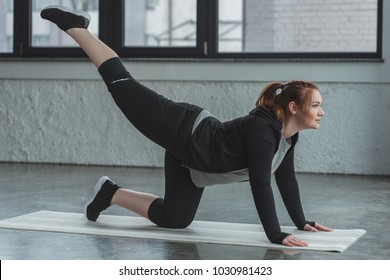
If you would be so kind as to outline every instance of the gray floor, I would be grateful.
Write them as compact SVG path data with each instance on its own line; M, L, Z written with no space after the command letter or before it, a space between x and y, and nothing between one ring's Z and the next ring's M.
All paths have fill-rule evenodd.
M339 253L270 250L252 247L205 244L192 244L125 238L89 236L83 235L0 229L0 259L93 259L138 259L145 260L150 259L298 259L310 260L325 259L390 259L390 239L389 234L390 212L390 177L381 177L326 175L298 174L303 202L307 218L335 228L362 228L367 230L367 234L345 252ZM88 198L97 179L102 175L108 175L122 186L130 186L134 189L163 195L163 170L142 168L93 167L46 165L0 164L0 220L40 210L82 212L84 203ZM196 219L201 220L252 223L259 223L248 184L244 183L235 185L219 186L207 189L204 194ZM275 197L277 202L280 221L282 225L292 225L280 200L279 192L275 190ZM113 207L108 210L107 214L130 215L127 211Z

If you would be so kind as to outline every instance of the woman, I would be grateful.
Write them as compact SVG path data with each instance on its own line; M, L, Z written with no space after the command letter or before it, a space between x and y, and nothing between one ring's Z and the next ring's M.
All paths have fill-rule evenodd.
M41 17L54 23L73 38L86 53L97 68L117 105L132 124L147 137L165 149L165 196L161 198L151 194L136 192L121 188L107 177L100 178L95 186L94 195L85 207L85 217L91 221L96 221L101 212L113 204L118 205L149 219L160 227L185 228L193 221L205 186L249 180L256 207L267 236L271 242L288 246L307 246L308 244L294 236L281 231L276 213L275 204L271 187L271 174L275 173L276 180L290 217L298 229L308 231L330 231L332 230L317 223L306 221L302 208L294 168L294 147L297 141L299 131L320 126L320 120L324 114L321 108L322 100L316 85L306 82L296 81L268 84L262 91L254 109L246 116L222 123L205 110L195 105L171 101L140 84L127 72L117 54L87 30L90 20L89 14L81 11L72 11L60 6L50 6L41 11Z

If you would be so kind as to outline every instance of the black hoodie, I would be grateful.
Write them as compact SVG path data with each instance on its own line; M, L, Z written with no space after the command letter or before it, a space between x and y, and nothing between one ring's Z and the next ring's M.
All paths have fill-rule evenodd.
M203 120L195 130L183 161L183 165L192 169L210 173L226 173L247 168L249 173L249 179L256 208L268 239L274 243L281 244L283 240L288 234L281 231L276 212L275 204L271 185L272 161L280 143L282 124L271 111L263 107L259 107L252 110L248 115L225 122L221 122L212 116ZM298 229L302 230L306 222L301 204L298 184L295 176L294 163L294 147L298 139L298 133L291 137L291 146L275 173L275 178L285 205L292 220Z

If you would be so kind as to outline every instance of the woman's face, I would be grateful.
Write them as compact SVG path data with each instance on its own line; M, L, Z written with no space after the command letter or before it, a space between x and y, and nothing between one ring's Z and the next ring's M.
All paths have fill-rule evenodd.
M324 115L324 112L321 106L322 106L322 98L320 93L318 90L314 90L313 93L312 97L312 101L310 105L308 110L302 116L302 124L305 129L317 129L320 127L320 123L321 119Z

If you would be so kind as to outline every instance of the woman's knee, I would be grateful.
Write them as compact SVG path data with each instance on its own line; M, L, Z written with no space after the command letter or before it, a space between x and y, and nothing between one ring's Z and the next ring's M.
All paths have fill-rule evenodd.
M192 222L194 218L193 214L186 211L180 211L179 209L169 210L165 207L163 199L159 198L154 201L149 208L148 212L148 216L151 221L157 225L161 227L168 228L174 228L179 229L188 227Z
M169 226L167 227L171 228L180 229L186 228L192 223L193 219L192 217L183 216L180 216L176 217L171 217L170 219Z

